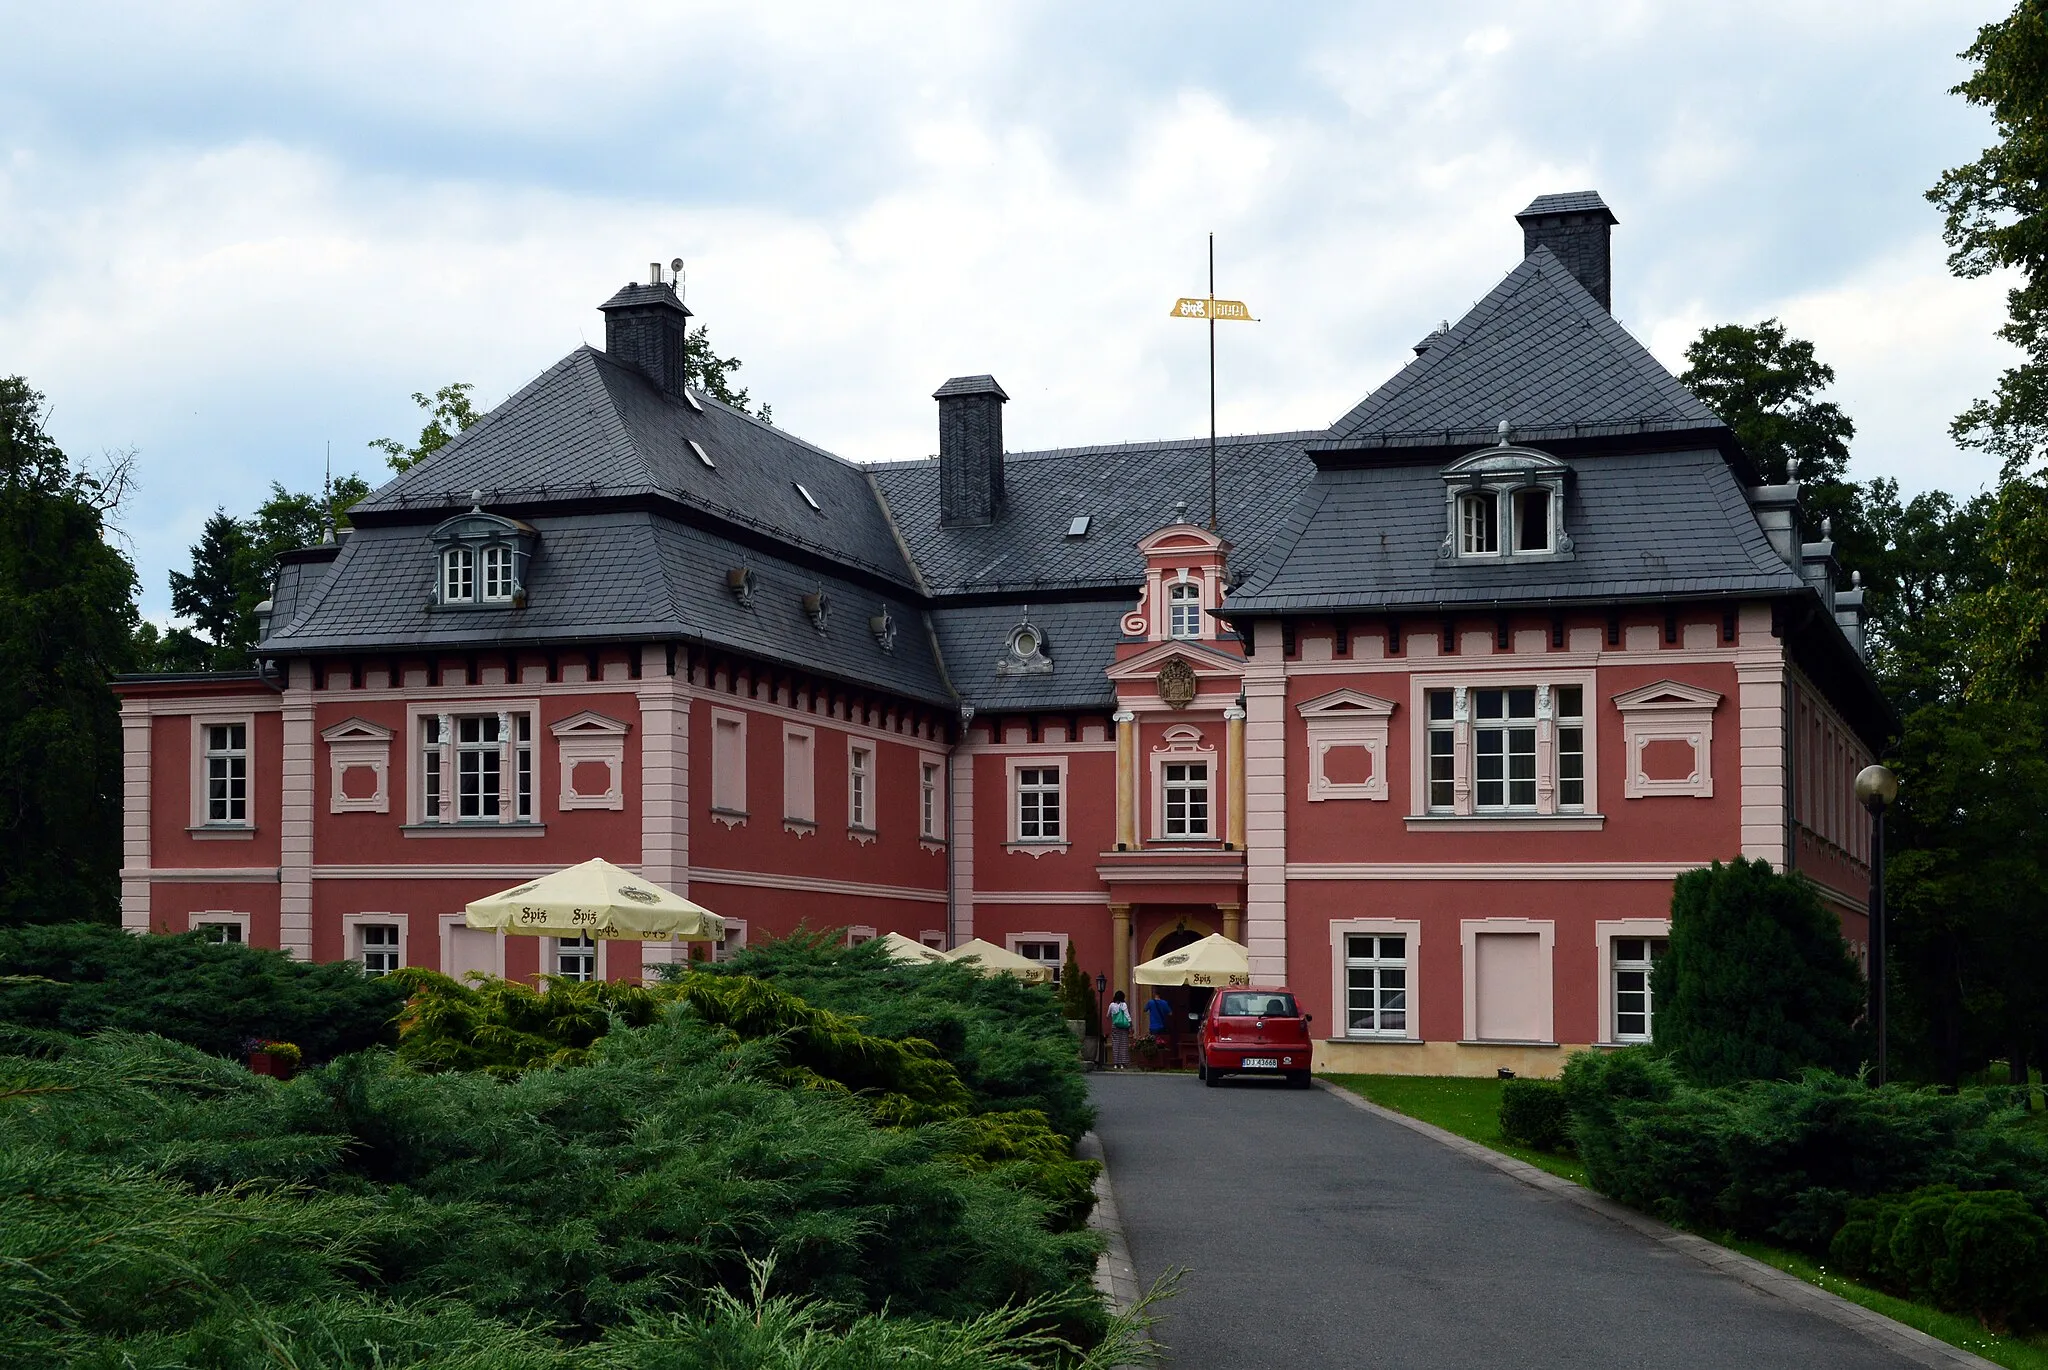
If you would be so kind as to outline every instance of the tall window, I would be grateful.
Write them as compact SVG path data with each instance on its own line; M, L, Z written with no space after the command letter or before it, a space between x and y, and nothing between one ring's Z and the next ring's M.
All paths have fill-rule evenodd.
M1020 841L1058 841L1062 835L1060 770L1055 767L1025 767L1017 770L1017 836Z
M247 724L237 722L205 725L206 822L210 824L246 824L248 820L248 749Z
M1570 685L1555 687L1558 806L1567 809L1583 808L1585 801L1585 755L1582 686Z
M513 591L513 550L509 546L499 544L486 547L483 552L483 599L487 601L510 601Z
M399 931L397 925L363 924L357 926L358 956L365 973L372 976L381 976L397 970L401 965Z
M1547 489L1519 490L1513 497L1514 521L1514 547L1517 552L1541 552L1551 550L1551 495Z
M1164 767L1164 834L1169 837L1207 837L1210 832L1208 767L1206 763L1166 763Z
M925 762L920 764L920 836L927 839L938 839L941 835L941 768L938 763Z
M1350 934L1346 936L1346 1032L1352 1036L1408 1036L1408 976L1406 935Z
M1461 555L1489 555L1499 553L1499 500L1495 493L1488 491L1461 495L1458 501Z
M1454 806L1455 754L1454 700L1451 690L1430 691L1428 698L1428 802L1431 809L1448 810Z
M453 715L454 761L453 795L443 761L450 737L444 734L440 715L422 719L422 814L428 821L503 821L508 817L522 821L533 818L533 761L530 713Z
M1532 687L1509 689L1484 689L1472 691L1474 710L1474 789L1477 809L1534 809L1536 802L1536 689Z
M563 978L583 982L595 981L597 964L597 949L593 940L587 934L572 938L556 939L556 973Z
M464 603L473 601L475 596L475 571L473 550L466 547L454 547L443 554L443 603Z
M873 749L854 746L849 753L849 827L872 830L874 825L872 787Z
M1662 957L1668 946L1667 938L1614 938L1613 943L1613 968L1614 1040L1621 1042L1648 1042L1653 1034L1652 972L1656 960Z
M1196 639L1201 637L1201 620L1200 587L1197 583L1176 581L1168 587L1169 635L1175 638Z

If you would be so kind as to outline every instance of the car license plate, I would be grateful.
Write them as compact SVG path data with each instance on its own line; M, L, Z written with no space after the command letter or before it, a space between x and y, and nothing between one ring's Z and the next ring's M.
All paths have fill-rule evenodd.
M1242 1060L1242 1068L1247 1070L1262 1069L1277 1069L1279 1064L1278 1058L1260 1057L1247 1057Z

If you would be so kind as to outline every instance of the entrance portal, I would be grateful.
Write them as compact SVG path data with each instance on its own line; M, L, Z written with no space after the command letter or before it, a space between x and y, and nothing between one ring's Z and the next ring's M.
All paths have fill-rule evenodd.
M1147 999L1156 994L1169 1005L1163 1043L1167 1060L1183 1068L1193 1068L1200 1020L1214 991L1206 987L1170 986L1151 986ZM1154 959L1201 940L1209 934L1189 929L1184 923L1160 936L1146 960ZM1146 1023L1149 1030L1149 1014Z

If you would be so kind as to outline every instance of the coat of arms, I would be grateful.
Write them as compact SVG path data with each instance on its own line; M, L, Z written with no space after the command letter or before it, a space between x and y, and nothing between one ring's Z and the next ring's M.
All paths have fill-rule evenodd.
M1194 671L1184 658L1174 657L1161 668L1157 676L1156 687L1160 698L1171 707L1177 709L1185 708L1195 699L1197 692L1197 679Z

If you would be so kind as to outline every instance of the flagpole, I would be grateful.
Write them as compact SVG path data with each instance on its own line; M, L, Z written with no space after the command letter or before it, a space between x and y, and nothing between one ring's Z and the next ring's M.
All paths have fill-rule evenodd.
M1209 531L1216 532L1218 527L1216 412L1216 383L1215 314L1213 303L1215 296L1214 273L1214 231L1208 234L1209 298L1212 307L1208 310L1209 356L1209 405L1210 415L1209 464Z

